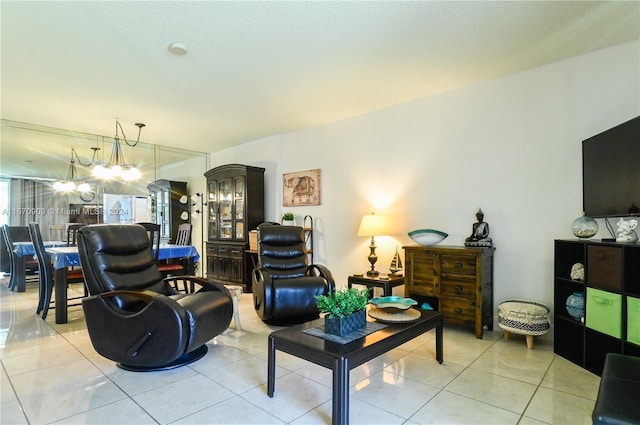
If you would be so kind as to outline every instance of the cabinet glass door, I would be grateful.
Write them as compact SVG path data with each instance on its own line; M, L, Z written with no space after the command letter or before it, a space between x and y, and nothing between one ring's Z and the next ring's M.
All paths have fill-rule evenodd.
M233 196L232 185L233 181L230 179L226 179L218 182L218 193L219 199L218 203L219 215L218 219L219 227L219 239L231 239L233 236L232 232L233 230L233 218L232 214Z
M244 209L245 203L245 182L244 177L236 177L234 183L235 183L234 200L235 207L234 210L235 233L234 238L240 240L244 239L244 223L245 213Z
M161 226L161 238L168 238L171 236L170 233L170 194L168 190L163 190L162 193L163 198L162 211L162 221L160 222Z
M218 235L218 209L217 182L213 181L208 184L208 199L207 203L208 211L208 239L210 240L217 239Z
M163 223L162 222L162 204L163 206L162 200L163 192L158 190L155 194L155 198L154 212L155 216L154 219L154 223L159 224Z

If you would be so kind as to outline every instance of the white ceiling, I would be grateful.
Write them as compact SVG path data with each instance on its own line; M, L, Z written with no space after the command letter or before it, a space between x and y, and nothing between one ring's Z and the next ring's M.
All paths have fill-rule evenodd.
M345 2L135 1L100 2L1 1L1 118L103 135L114 135L114 120L118 116L130 138L136 136L135 122L145 122L142 141L209 152L264 137L330 122L475 83L640 38L640 2L524 1L389 1ZM171 42L184 42L190 51L185 56L174 55L167 49ZM3 139L2 152L12 147Z

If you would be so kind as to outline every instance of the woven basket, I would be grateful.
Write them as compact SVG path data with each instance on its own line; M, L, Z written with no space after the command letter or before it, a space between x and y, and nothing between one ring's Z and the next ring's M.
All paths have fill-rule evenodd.
M504 330L516 334L539 336L547 333L550 328L550 309L545 305L537 302L522 300L507 300L499 305L498 312L498 324Z

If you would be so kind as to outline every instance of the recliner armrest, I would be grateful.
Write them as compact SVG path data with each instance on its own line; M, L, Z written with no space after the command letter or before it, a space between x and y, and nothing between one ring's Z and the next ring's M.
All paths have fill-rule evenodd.
M253 295L254 309L260 312L259 316L264 320L268 320L272 318L273 294L273 285L271 275L266 269L260 268L255 268L252 273Z
M327 281L328 285L328 292L330 293L334 292L335 286L335 282L331 272L327 267L322 265L317 264L313 264L309 266L309 273L316 273L316 275L323 277Z
M223 284L209 279L193 276L183 275L185 276L171 276L164 279L164 282L175 289L178 283L183 283L187 293L210 291L219 291L227 294L231 300L231 296L227 288ZM196 292L195 285L199 285L200 287ZM187 287L186 283L190 284Z

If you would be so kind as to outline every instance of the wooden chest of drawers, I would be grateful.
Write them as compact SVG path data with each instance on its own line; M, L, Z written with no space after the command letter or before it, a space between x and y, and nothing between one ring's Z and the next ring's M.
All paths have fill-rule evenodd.
M406 297L412 297L420 302L427 301L441 312L446 322L461 324L471 323L475 325L476 338L482 338L484 325L491 331L493 327L493 258L494 248L485 248L450 246L425 247L421 246L405 246L405 285Z

